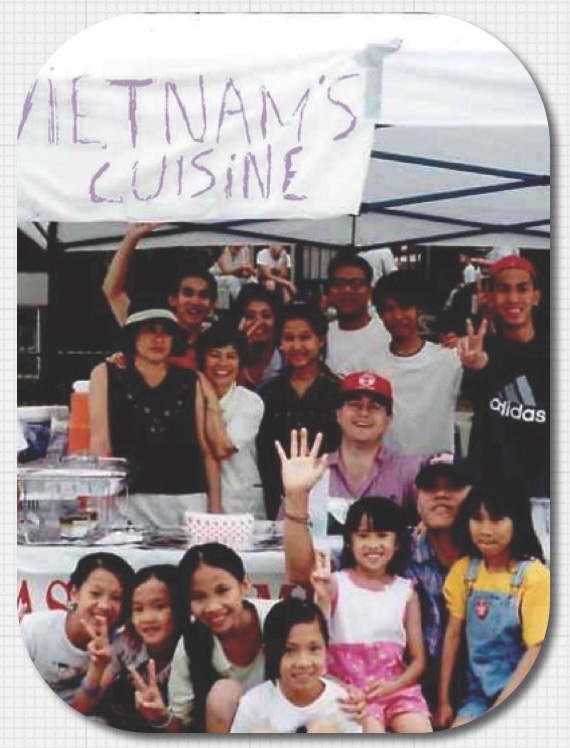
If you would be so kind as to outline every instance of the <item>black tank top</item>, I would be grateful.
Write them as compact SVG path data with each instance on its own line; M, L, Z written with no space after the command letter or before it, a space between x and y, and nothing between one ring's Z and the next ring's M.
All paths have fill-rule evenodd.
M131 492L178 494L205 492L206 486L204 466L196 431L195 399L197 376L196 372L171 365L164 380L156 387L150 387L145 381L131 361L125 370L107 363L108 379L108 404L110 436L113 456L128 458L130 466L129 488Z

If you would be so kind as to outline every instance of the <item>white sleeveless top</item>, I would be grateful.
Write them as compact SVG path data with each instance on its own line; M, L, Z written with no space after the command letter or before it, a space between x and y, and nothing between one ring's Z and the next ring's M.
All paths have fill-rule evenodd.
M404 621L406 606L413 592L412 581L396 576L390 586L383 590L375 590L362 586L351 578L349 570L344 570L335 574L337 589L336 602L329 626L331 644L371 644L377 642L393 642L405 647L406 643L406 635Z

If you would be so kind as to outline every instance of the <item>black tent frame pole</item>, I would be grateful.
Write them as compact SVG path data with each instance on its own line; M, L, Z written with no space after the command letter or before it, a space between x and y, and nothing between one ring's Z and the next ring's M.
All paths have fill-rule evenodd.
M49 222L47 236L48 278L48 291L44 335L45 345L42 350L42 375L43 384L46 393L56 393L59 377L59 352L61 348L61 317L60 313L62 300L61 277L61 267L63 252L58 243L58 222Z

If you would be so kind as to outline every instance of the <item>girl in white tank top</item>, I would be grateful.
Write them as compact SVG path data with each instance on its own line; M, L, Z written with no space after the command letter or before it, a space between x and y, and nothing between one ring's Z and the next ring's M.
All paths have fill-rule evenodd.
M328 558L319 553L312 578L316 599L329 621L330 639L328 673L363 692L367 703L367 717L363 725L366 732L385 732L387 727L393 731L406 733L431 732L429 712L418 682L425 665L419 601L410 581L397 574L403 570L408 556L409 536L402 509L389 499L374 497L367 497L354 502L348 513L344 531L343 571L331 574Z

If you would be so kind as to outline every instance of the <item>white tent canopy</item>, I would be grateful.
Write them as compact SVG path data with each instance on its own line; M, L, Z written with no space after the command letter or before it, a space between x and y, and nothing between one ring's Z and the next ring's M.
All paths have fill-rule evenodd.
M288 44L297 49L361 49L363 45L392 43L398 50L383 58L377 105L377 127L359 214L316 220L242 221L220 224L168 224L143 242L141 246L217 245L235 241L268 242L274 240L312 245L353 246L362 249L387 245L430 244L484 246L504 245L532 248L549 248L549 195L550 151L548 125L539 92L522 64L499 42L474 26L442 16L376 14L341 16L286 15L254 16L183 16L200 38L200 44L179 45L180 56L212 55L212 48L234 60L246 49L254 56L272 54L278 65ZM59 245L68 250L113 249L125 230L124 223L59 223L56 234ZM96 42L107 23L81 33L58 52L59 63L80 53L87 61L97 48ZM155 17L166 20L163 32L171 45L177 46L182 16ZM47 225L19 224L41 246L47 246ZM144 16L117 18L106 29L118 36L132 17L144 24ZM128 53L128 46L116 50L116 55Z

